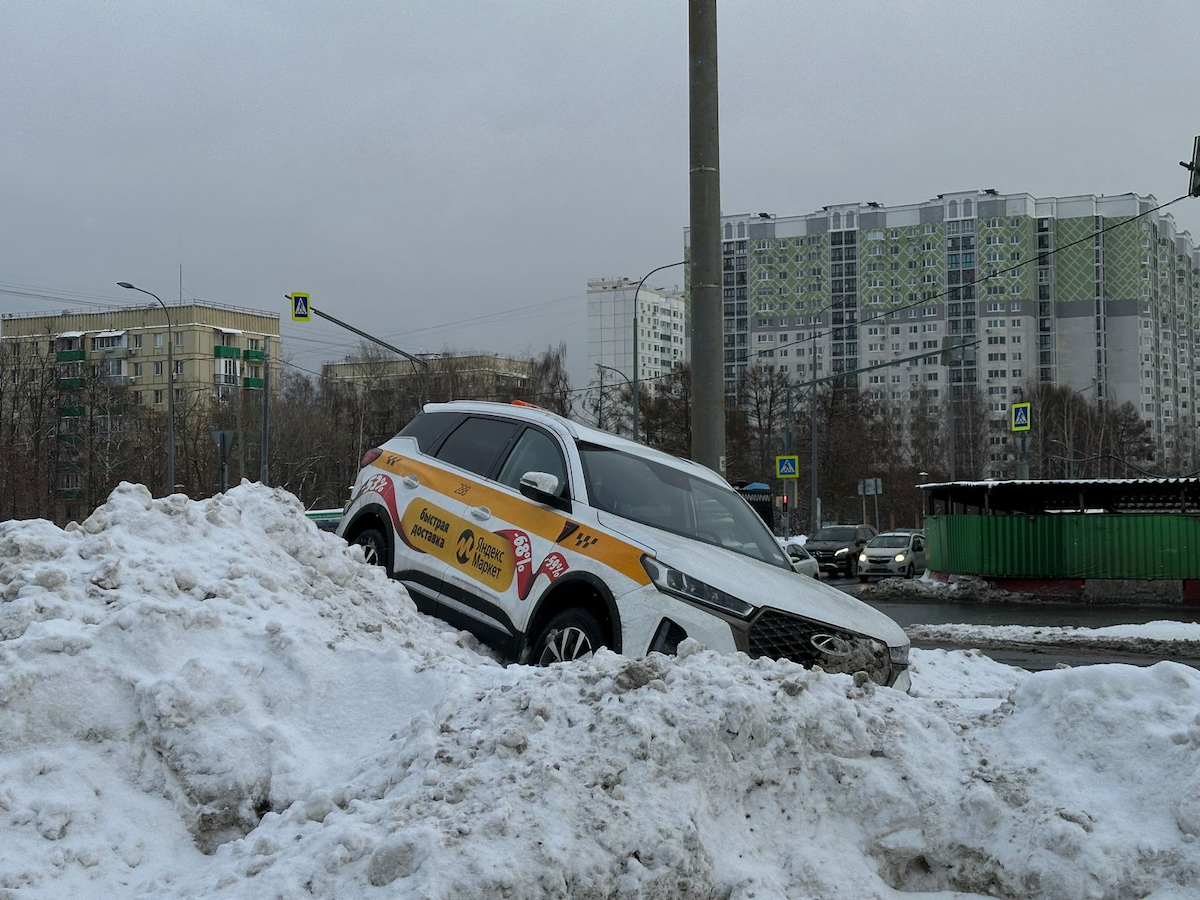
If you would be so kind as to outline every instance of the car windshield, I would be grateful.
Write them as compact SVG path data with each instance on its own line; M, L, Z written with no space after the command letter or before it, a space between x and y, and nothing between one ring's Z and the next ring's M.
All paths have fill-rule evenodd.
M832 526L819 529L811 540L817 541L838 542L852 542L856 539L857 528L854 526Z
M656 528L721 547L785 568L790 566L775 538L758 514L733 490L678 468L622 451L593 444L579 443L588 496L594 508Z
M871 540L867 546L869 548L904 548L908 546L910 538L908 535L896 534L882 535Z

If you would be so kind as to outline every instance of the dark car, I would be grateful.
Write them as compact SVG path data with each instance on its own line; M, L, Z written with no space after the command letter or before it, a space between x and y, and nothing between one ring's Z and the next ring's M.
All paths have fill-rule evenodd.
M824 526L807 539L805 547L816 559L822 572L849 577L853 577L857 574L859 553L877 533L873 527L863 524L840 524Z

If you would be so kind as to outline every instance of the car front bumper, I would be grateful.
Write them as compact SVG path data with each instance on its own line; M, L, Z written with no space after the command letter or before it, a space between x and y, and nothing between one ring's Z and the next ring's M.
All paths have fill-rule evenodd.
M907 561L900 563L889 557L886 561L877 561L869 560L865 563L859 560L858 573L862 576L877 576L881 577L892 576L902 576L910 563Z

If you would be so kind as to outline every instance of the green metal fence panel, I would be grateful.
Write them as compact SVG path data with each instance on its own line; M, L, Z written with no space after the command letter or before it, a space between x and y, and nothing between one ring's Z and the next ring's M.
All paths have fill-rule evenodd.
M1200 579L1200 518L1182 515L1122 515L1074 515L1000 516L943 515L929 517L925 522L929 567L932 571L998 577L1118 579Z

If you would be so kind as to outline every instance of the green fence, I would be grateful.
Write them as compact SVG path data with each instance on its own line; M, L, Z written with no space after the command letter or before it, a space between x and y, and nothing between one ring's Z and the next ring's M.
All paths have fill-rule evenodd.
M1119 579L1200 579L1200 519L1191 516L1166 514L1142 515L1073 514L1035 515L939 515L926 518L928 569L938 572L1003 577Z

